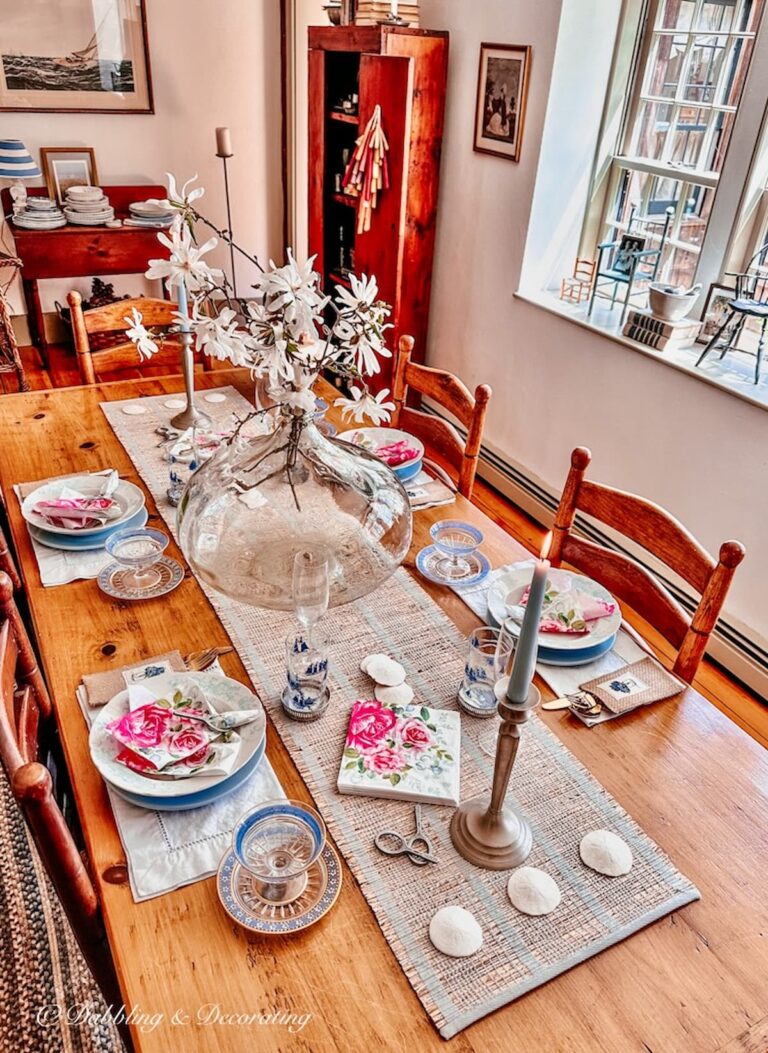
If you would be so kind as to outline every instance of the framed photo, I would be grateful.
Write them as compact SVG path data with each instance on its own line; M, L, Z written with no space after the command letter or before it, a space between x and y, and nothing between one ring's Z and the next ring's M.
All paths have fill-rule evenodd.
M632 272L634 257L635 253L642 252L645 248L646 242L646 238L641 236L625 234L623 235L617 248L615 258L613 262L612 269L615 271L629 276Z
M41 147L41 165L49 196L62 204L67 189L76 185L99 186L94 151L91 147Z
M531 61L531 46L481 43L476 109L474 144L475 151L519 161L526 107L529 73Z
M702 324L695 342L706 344L716 333L724 321L728 311L728 303L735 298L736 293L734 288L716 283L710 284L702 317ZM724 331L722 337L727 338L728 332ZM737 324L738 318L734 318L734 324Z
M101 112L152 113L153 107L144 0L0 0L0 23L3 37L0 41L0 110L35 112Z

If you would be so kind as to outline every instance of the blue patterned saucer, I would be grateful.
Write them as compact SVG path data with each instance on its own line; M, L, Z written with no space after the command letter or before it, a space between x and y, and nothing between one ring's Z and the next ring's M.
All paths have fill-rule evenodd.
M419 572L428 580L438 584L445 585L455 588L460 588L478 584L489 574L491 568L488 560L479 550L461 557L460 563L464 573L460 576L449 577L443 572L451 560L433 544L419 551L416 558L416 566Z
M289 934L303 930L320 920L333 907L341 888L341 865L334 848L326 841L320 856L307 870L307 881L304 891L296 900L283 904L270 903L255 892L255 881L240 864L231 849L223 858L217 875L217 893L224 909L233 920L250 932L269 935Z
M155 576L150 586L146 588L135 587L130 584L129 575L132 569L115 562L108 565L99 573L97 581L100 589L108 595L118 599L135 600L150 599L162 596L176 588L184 578L184 568L175 560L162 556L149 568L155 571Z

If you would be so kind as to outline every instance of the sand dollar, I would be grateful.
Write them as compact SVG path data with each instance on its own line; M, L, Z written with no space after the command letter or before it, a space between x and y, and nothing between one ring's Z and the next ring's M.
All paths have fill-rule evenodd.
M366 659L366 672L377 684L388 687L393 687L401 684L405 681L406 675L404 667L389 656L381 654L373 654Z
M430 922L429 931L430 940L437 950L452 957L467 957L473 955L483 946L483 936L481 928L474 916L468 911L457 905L449 905L441 908L434 914Z
M144 415L147 411L145 407L133 402L131 402L121 407L123 413L127 415Z
M534 867L520 867L510 877L507 888L509 898L514 907L523 913L533 916L539 916L551 913L561 902L561 894L557 884L546 872Z
M375 698L384 705L391 705L402 706L407 705L413 700L414 694L412 687L406 683L403 683L395 686L385 686L377 684L374 693Z
M581 858L584 864L599 873L613 877L627 874L631 869L633 862L632 852L628 844L616 834L608 830L599 829L586 834L581 840L579 850Z

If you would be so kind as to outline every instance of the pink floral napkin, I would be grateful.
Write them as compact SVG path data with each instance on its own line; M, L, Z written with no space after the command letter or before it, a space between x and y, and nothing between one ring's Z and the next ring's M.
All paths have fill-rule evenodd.
M119 514L120 508L116 501L109 497L87 497L70 488L64 488L58 498L38 501L33 507L33 511L54 526L71 529L82 529L102 525Z
M571 575L564 575L570 585L561 591L548 579L539 630L543 633L553 633L585 635L590 632L591 622L612 615L616 609L616 604L585 593L576 586L571 586ZM520 601L520 606L526 607L531 587L527 587Z

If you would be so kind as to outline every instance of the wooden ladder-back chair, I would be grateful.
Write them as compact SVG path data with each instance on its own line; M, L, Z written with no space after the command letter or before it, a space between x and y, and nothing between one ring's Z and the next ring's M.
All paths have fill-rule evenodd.
M99 350L91 349L91 337L124 333L130 326L125 317L131 317L133 307L141 314L143 324L149 329L164 330L175 323L176 304L167 300L141 297L121 300L106 306L83 311L81 293L72 290L67 297L71 312L71 321L76 353L82 381L86 385L96 384L103 374L131 370L139 370L144 364L155 372L159 366L167 373L181 372L180 344L175 336L166 340L152 358L143 363L135 346L127 337Z
M443 472L447 472L461 494L469 500L473 489L487 408L492 392L491 387L484 383L475 389L474 397L463 383L450 372L414 363L410 360L414 345L414 338L404 335L400 340L394 367L393 396L395 407L391 422L393 427L404 429L424 441L427 461L433 461ZM467 439L464 443L455 427L441 418L405 404L410 389L435 400L467 428Z
M553 566L567 563L598 581L652 625L678 651L672 671L689 684L693 681L718 618L736 569L744 558L745 548L737 541L727 541L721 544L718 561L711 556L678 520L659 506L638 496L583 478L592 456L588 449L579 446L571 454L571 466L556 515L550 557ZM571 533L576 511L585 513L624 535L658 558L698 592L700 600L691 618L663 584L637 561Z
M0 571L0 695L0 759L36 844L40 858L65 912L86 960L108 1004L121 1005L121 1000L116 975L103 928L97 894L69 827L53 795L52 779L48 768L38 762L39 732L51 712L47 692L41 702L35 679L29 680L29 661L24 656L31 646L26 634L20 635L19 622L10 616L13 607L12 586L9 578Z
M19 592L23 586L13 556L8 545L6 537L2 527L0 527L0 570L7 574L11 581L14 591Z

